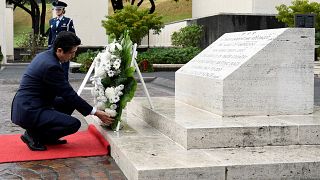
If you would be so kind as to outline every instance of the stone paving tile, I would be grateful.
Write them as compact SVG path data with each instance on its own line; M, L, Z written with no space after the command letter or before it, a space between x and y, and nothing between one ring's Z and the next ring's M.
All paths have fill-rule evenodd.
M0 179L6 179L15 180L27 179L37 180L35 179L53 180L57 179L62 180L78 179L85 180L95 179L112 180L125 180L126 178L114 161L111 156L98 156L96 157L87 157L73 158L50 160L35 161L12 163L8 163L0 164ZM19 86L14 80L13 83L8 83L0 84L0 134L17 134L22 133L25 131L12 123L10 119L11 103L16 91ZM147 87L149 92L152 97L159 96L174 96L174 89L166 87L162 87L158 85L150 83L147 83ZM81 114L75 111L72 115L80 119L82 124L80 130L85 130L88 126ZM91 104L94 102L89 91L83 91L81 96ZM136 92L136 96L146 96L140 83ZM72 82L72 86L77 90L81 83L80 81L76 82Z
M73 179L108 179L112 180L116 179L121 180L125 180L125 177L115 163L113 159L109 156L99 156L97 157L89 157L73 158L52 160L34 161L28 162L10 163L0 164L0 179L37 179L52 180L57 179L61 180L64 179L68 180ZM111 171L108 169L112 169Z

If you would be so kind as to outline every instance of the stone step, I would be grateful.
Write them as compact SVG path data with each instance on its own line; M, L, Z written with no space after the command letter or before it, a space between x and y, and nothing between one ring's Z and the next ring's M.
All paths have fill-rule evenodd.
M217 148L222 147L230 148L235 147L248 147L271 146L302 145L316 145L320 144L320 110L316 109L314 114L310 115L270 116L256 116L234 117L222 117L214 114L177 101L172 97L159 97L157 98L151 98L156 110L151 110L147 102L146 98L135 98L132 102L128 104L128 113L132 113L173 140L187 149Z
M170 139L135 116L128 114L127 123L121 131L115 132L103 129L99 124L99 121L92 116L86 117L87 122L95 125L109 142L111 146L111 155L129 180L187 180L238 179L320 179L320 145L314 145L271 146L261 147L233 148L197 149L187 150Z

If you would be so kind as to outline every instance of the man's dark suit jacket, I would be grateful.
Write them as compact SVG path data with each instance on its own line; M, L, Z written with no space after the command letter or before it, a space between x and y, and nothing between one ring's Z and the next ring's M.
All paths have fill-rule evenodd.
M44 110L49 108L53 108L54 101L56 97L61 97L68 103L73 105L75 109L79 111L83 116L89 115L93 107L90 105L80 97L77 94L73 89L69 83L64 77L63 70L59 61L52 49L51 49L37 55L32 61L26 70L22 78L20 86L18 90L12 103L12 107L11 114L12 122L26 129L31 128L35 126L38 120L39 114Z

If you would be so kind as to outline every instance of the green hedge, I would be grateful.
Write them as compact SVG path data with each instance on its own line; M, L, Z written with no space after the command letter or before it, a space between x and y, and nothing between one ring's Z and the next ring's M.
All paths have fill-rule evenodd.
M89 49L88 51L87 49L87 52L82 53L76 56L75 61L76 59L76 62L81 64L81 67L78 69L82 72L87 72L89 69L94 59L97 55L100 52L98 51L93 51Z
M145 52L141 53L138 53L138 62L145 60L149 61L152 64L184 64L191 60L194 57L201 52L201 48L192 47L189 47L185 48L156 48L150 49Z

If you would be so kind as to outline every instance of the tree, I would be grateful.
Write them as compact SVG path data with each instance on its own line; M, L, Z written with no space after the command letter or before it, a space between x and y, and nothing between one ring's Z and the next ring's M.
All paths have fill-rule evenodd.
M39 46L44 46L46 33L45 32L45 26L46 6L46 0L6 0L7 3L15 5L14 6L13 10L14 9L15 11L16 7L20 7L22 9L30 15L32 20L32 28L33 32L28 37L24 43L26 49L27 48L30 52L30 58L34 57L36 54L37 50ZM39 2L41 2L41 9L40 11Z
M309 0L293 0L291 6L287 6L283 4L279 6L275 6L278 11L278 15L275 17L280 21L285 23L290 27L294 27L294 18L295 14L315 14L316 18L315 28L316 32L316 44L320 44L320 3L314 2L309 3Z
M116 12L116 10L120 10L124 8L123 1L124 0L111 0L111 2L114 12ZM149 0L149 1L151 5L150 9L149 10L149 14L151 14L155 12L155 8L156 8L154 0ZM138 7L140 7L140 6L144 1L145 0L140 0L137 4ZM131 0L131 3L129 4L133 5L135 4L135 0ZM177 2L180 0L174 0L173 1ZM125 0L128 1L130 0ZM188 1L190 0L185 0Z
M41 12L40 9L39 4L37 0L6 0L7 3L12 4L14 5L14 9L15 11L16 7L19 7L29 14L32 20L32 25L33 33L34 35L38 35L40 34L44 36L45 34L45 26L46 6L46 0L40 0L41 4Z
M155 34L159 34L164 26L163 22L161 20L162 17L155 14L149 14L148 10L138 10L137 6L128 5L121 10L115 10L117 12L110 16L106 16L107 20L103 20L102 23L103 27L105 28L108 35L114 35L116 39L119 39L123 33L127 30L129 30L129 35L134 43L140 44L142 38L148 34L150 29L153 29Z
M124 8L123 1L121 0L111 0L111 3L113 7L114 11L115 12L117 11L115 10L120 10ZM149 14L150 14L154 13L155 9L155 5L154 0L149 0L149 1L151 5L151 9L150 7ZM137 5L138 7L142 4L144 0L140 0ZM136 0L131 0L131 3L129 4L134 5L135 1Z

